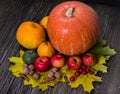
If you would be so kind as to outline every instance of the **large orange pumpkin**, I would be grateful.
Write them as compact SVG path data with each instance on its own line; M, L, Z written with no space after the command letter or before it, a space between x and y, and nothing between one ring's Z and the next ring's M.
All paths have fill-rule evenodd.
M48 35L53 46L60 52L66 55L74 55L81 54L85 52L91 48L95 43L99 36L100 27L99 22L98 16L96 12L89 6L81 2L75 1L66 1L68 2L64 2L56 6L51 12L48 19L48 24L47 29Z

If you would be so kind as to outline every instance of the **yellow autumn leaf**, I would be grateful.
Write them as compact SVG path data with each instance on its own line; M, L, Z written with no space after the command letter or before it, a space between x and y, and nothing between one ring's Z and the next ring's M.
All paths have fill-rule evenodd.
M81 75L77 78L76 79L74 82L70 82L69 84L72 88L76 88L80 85L82 85L84 89L84 91L86 91L90 93L92 89L93 90L94 89L93 82L102 82L101 77L96 76L94 75L88 74L86 75Z
M69 81L69 85L73 88L78 88L81 84L83 87L85 92L86 91L90 93L92 89L93 90L94 89L93 82L102 82L101 77L99 77L94 74L90 74L82 75L82 74L76 78L76 80L72 82L72 81L69 80L69 78L75 74L75 71L73 70L69 70L67 65L65 65L61 70L61 71L65 77L66 75Z
M29 80L30 81L24 80L24 85L31 85L34 89L34 87L38 87L43 91L45 91L48 87L49 86L53 86L56 84L53 82L52 81L41 84L40 83L44 81L42 80L46 77L47 77L49 71L52 71L50 70L46 72L38 72L40 75L41 76L39 80L37 80L33 79L33 77L29 75L27 75L27 76ZM22 50L20 50L20 56L18 57L13 57L9 58L10 63L14 63L9 67L9 69L12 73L14 76L19 77L21 76L18 74L23 73L23 68L24 60L23 62L22 57L24 53L24 51ZM63 75L61 79L56 79L56 81L61 82L65 82L64 76Z
M95 66L90 67L98 72L99 71L100 71L104 73L107 73L107 69L108 67L103 64L106 64L106 58L103 56L99 56L98 59L97 64L93 65Z
M9 61L13 63L15 63L11 66L10 66L9 70L13 73L12 74L16 76L16 77L20 77L19 73L23 73L23 71L22 67L24 63L22 59L22 57L24 53L24 51L20 50L20 57L13 57L9 58Z

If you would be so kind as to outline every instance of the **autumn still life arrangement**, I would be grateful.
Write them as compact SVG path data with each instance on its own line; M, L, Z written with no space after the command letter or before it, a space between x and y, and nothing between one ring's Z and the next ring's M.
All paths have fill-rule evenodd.
M70 87L73 88L78 88L81 84L84 90L84 91L89 93L94 89L93 82L102 82L102 77L101 77L97 74L98 72L107 73L107 68L108 68L106 64L110 57L116 54L115 50L106 45L106 41L104 40L98 40L100 32L100 25L98 16L96 12L89 6L81 2L75 1L68 1L62 3L58 5L51 11L49 16L46 16L41 19L40 23L38 23L30 21L23 22L18 28L16 33L16 37L17 41L21 46L25 48L25 50L21 49L20 50L20 55L18 56L13 56L9 58L11 65L9 68L13 75L17 77L22 77L24 80L24 85L30 85L34 88L35 87L37 87L44 91L50 86L54 87L57 83L62 82L60 83L65 83L67 82Z

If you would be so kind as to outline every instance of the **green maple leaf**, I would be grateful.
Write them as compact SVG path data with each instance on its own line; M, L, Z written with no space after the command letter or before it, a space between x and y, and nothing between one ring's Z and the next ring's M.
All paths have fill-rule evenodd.
M116 52L113 48L112 50L109 46L106 46L106 42L107 41L103 40L96 43L96 45L89 51L91 52L98 55L104 55L102 56L108 55L106 56L111 56L116 54Z
M108 61L110 57L116 54L116 51L108 46L106 46L106 41L104 40L100 40L102 41L97 42L95 46L88 52L90 52L96 55L97 56L97 60L98 60L96 65L92 66L91 68L95 69L97 72L100 71L104 73L107 73L107 69L108 67L104 65L106 65L106 61Z
M98 59L97 64L96 64L93 66L91 66L91 69L93 69L98 72L99 71L104 72L102 73L107 73L107 68L109 67L105 66L106 62L107 59L103 56L99 56Z

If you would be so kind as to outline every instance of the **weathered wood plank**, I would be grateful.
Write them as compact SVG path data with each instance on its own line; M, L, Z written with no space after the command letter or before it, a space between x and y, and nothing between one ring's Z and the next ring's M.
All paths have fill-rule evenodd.
M116 49L117 53L118 54L109 60L111 61L108 61L109 70L107 74L105 75L104 75L103 79L104 83L102 83L101 88L99 91L102 91L97 94L119 94L120 92L120 88L119 90L120 84L120 74L119 76L120 68L120 63L119 65L120 57L120 42L119 44L120 36L120 31L119 33L120 27L120 11L119 13L120 8L116 7L113 7L111 13L109 20L109 23L107 25L105 34L104 38L108 41L108 46L109 44L112 48Z
M7 70L8 66L9 66L9 63L4 63L8 61L8 57L9 57L15 54L16 51L18 51L19 48L18 45L15 39L15 33L18 26L24 20L27 21L27 20L36 20L36 18L39 18L35 16L38 15L39 17L45 16L44 15L41 15L41 13L43 14L42 12L44 12L45 10L43 10L45 5L47 7L48 5L48 4L43 2L43 3L37 3L37 2L32 4L33 4L31 8L29 8L29 10L24 10L24 11L21 11L26 8L27 9L27 7L30 7L30 6L25 6L25 8L24 9L21 3L20 5L14 7L13 10L18 9L17 11L15 11L15 13L9 13L10 14L10 17L9 20L6 23L5 25L4 28L2 28L1 32L0 32L1 34L0 34L1 36L0 36L1 38L0 37L1 41L0 41L1 43L0 43L2 46L0 46L1 47L1 50L0 50L1 56L0 55L1 59L0 58L1 66L0 66L1 67L0 73L2 73L3 72L3 74L4 74L3 70ZM3 78L3 79L1 79L1 81L2 83L1 84L2 87L0 88L0 91L2 94L6 94L7 91L8 90L8 93L11 91L11 94L16 94L17 93L18 94L19 91L19 94L30 94L31 91L31 87L29 86L29 88L28 87L25 87L22 85L22 87L20 87L21 86L21 84L19 85L19 84L16 84L16 82L14 83L14 80L10 80L13 81L13 84L15 84L19 86L13 87L13 88L11 88L12 85L11 84L10 82L8 86L4 80L4 77L7 76L6 79L9 80L9 76L11 76L10 74L5 74L5 75L1 76L1 78ZM18 82L17 83L21 83L22 82L23 83L23 81L20 80L18 80ZM46 12L49 8L46 8ZM10 8L8 8L8 11L10 10ZM34 15L30 15L30 14L34 14ZM33 17L33 18L30 18L30 17ZM5 88L6 88L6 91L5 91ZM22 7L22 9L20 7ZM22 12L21 14L20 12ZM13 15L12 17L11 15ZM14 15L16 16L14 17ZM39 15L41 15L41 16L39 16ZM5 33L4 31L6 31ZM14 48L15 50L13 50ZM10 6L11 7L12 5ZM39 12L42 11L42 12ZM37 13L40 13L40 14ZM26 18L25 15L26 15ZM6 18L6 17L3 17ZM14 8L16 8L14 9ZM39 9L39 8L41 8ZM27 12L25 13L25 12ZM8 29L6 30L6 29ZM10 42L10 41L12 41ZM15 50L17 50L15 51ZM14 52L12 53L12 52ZM4 54L2 55L2 54ZM4 87L6 87L4 88ZM20 3L20 2L19 3ZM27 2L26 3L27 3ZM12 4L12 3L11 3ZM39 5L40 4L40 5ZM40 7L39 6L40 6ZM38 7L39 7L39 8ZM27 14L27 15L26 14ZM40 19L39 19L40 20ZM11 50L12 50L12 51ZM18 52L17 52L18 53ZM14 53L14 54L13 53ZM13 76L12 76L13 77ZM11 85L11 86L10 86ZM15 89L16 88L16 89Z
M103 5L99 6L95 6L95 8L98 14L99 15L101 28L100 39L104 38L105 33L108 25L111 13L111 9L112 11L111 7ZM104 11L103 12L103 10L104 10Z
M0 68L0 72L2 76L0 76L1 81L0 82L1 82L0 93L2 94L6 94L10 89L11 85L14 80L15 77L13 75L11 79L11 73L5 71L3 70L7 70L9 65L10 65L8 61L8 57L12 56L13 55L17 52L18 46L18 44L16 44L15 36L15 32L17 28L19 23L22 21L25 14L24 12L26 12L25 10L29 9L31 3L28 2L27 4L23 6L23 2L20 2L19 0L15 2L11 2L11 0L7 0L6 2L5 0L0 2L1 6L0 7L1 7L1 11L0 13L3 13L0 16L0 17L4 19L0 20L1 21L0 28L0 65L1 63ZM24 10L23 14L19 13L23 10L24 8ZM16 88L19 89L19 87ZM20 83L19 80L18 82ZM15 91L13 88L12 89ZM21 7L22 5L22 9ZM3 76L2 74L3 72ZM11 94L13 94L12 92Z
M23 84L23 80L19 78L19 79L16 78L7 70L10 65L8 61L8 57L10 57L14 55L17 55L19 50L19 46L15 38L15 34L18 27L21 22L30 20L32 21L39 22L42 17L49 14L53 7L54 7L59 3L64 1L66 0L40 0L42 1L36 0L9 0L0 0L1 1L0 6L0 19L1 17L0 21L0 69L0 94L88 94L83 91L82 87L80 87L76 89L71 89L68 85L64 83L60 83L53 88L49 88L44 92L42 92L37 88L32 89L31 86L24 86ZM119 41L120 31L119 33L120 28L119 25L120 21L120 17L119 8L112 7L104 5L96 4L90 4L98 13L101 23L101 34L100 39L104 39L103 38L107 40L109 45L116 49L118 51L118 55L114 56L108 63L109 68L109 72L106 74L100 74L103 78L103 83L95 83L95 90L91 93L94 94L119 94L120 80L119 82L120 76L118 75L120 70L120 68L119 70L120 64L115 65L115 63L120 61L119 56L120 56L119 52L120 46Z

